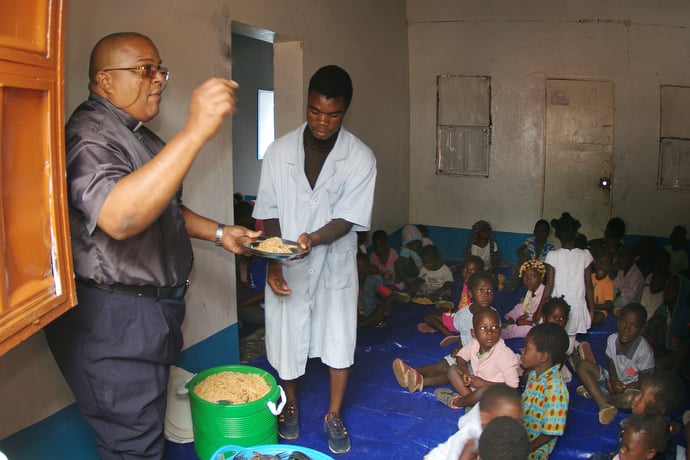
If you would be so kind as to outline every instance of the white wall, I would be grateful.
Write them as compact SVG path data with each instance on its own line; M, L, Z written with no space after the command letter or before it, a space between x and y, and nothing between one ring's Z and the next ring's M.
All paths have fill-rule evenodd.
M157 45L164 62L171 70L172 78L164 96L160 114L149 126L164 139L168 139L183 126L192 89L211 75L228 72L228 64L223 57L223 43L227 44L230 20L281 33L302 42L303 68L288 76L291 81L307 83L312 73L322 65L337 64L349 71L354 83L354 99L344 123L376 152L382 178L391 177L389 184L379 182L376 198L374 226L394 230L407 221L408 146L409 124L407 51L405 8L403 0L352 0L345 2L334 0L257 0L253 1L211 0L120 0L116 2L101 0L66 0L66 70L65 83L67 116L87 95L87 68L89 51L100 37L116 31L138 31L149 35ZM48 351L42 336L37 335L0 359L0 393L0 439L42 419L73 401ZM194 244L195 265L187 298L188 310L184 326L186 347L196 343L235 322L236 316L233 257L223 253L205 241ZM217 136L205 147L185 180L184 200L193 210L228 223L232 218L233 167L231 122L227 121ZM11 398L15 394L31 395L29 403L23 398ZM281 115L278 130L282 130L282 123L292 115ZM296 102L303 115L305 100ZM283 95L283 100L290 100L290 95Z
M682 0L657 2L620 0L559 1L535 0L516 2L505 0L407 0L410 71L411 159L413 169L410 185L410 221L442 226L467 228L480 218L490 221L497 230L529 233L541 212L544 161L544 81L548 78L607 80L614 82L615 108L612 214L624 218L630 234L667 236L675 224L690 224L690 193L656 190L659 125L659 88L661 84L690 85L690 3ZM492 78L493 139L489 178L435 176L436 76L448 74L473 76L486 74Z

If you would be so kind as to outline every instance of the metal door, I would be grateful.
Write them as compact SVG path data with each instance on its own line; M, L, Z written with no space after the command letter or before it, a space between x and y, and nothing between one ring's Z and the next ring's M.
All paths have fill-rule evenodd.
M542 214L546 220L558 217L566 210L582 223L581 231L590 239L600 237L610 216L611 204L610 193L612 164L614 108L613 103L613 82L548 79L546 83L546 118L544 190Z

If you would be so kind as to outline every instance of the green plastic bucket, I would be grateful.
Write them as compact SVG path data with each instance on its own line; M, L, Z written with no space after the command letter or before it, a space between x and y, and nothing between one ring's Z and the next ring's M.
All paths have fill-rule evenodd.
M278 442L277 427L277 417L285 403L283 388L277 385L274 377L264 370L250 366L240 365L226 365L216 367L203 371L192 378L187 385L190 401L195 450L200 459L208 459L214 451L223 446L230 444L246 447L265 444L274 444ZM194 393L194 387L208 376L228 371L249 374L258 374L265 380L270 389L268 394L258 400L243 404L221 405L204 400ZM281 402L280 407L275 406L281 394Z

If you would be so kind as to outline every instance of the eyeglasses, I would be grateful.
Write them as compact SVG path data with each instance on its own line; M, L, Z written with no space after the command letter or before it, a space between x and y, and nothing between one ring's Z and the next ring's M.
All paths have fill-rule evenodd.
M164 67L160 65L145 64L139 66L123 68L113 68L103 69L103 71L125 70L132 71L139 71L142 78L147 78L151 79L155 78L157 73L160 73L163 77L165 81L168 81L170 77L170 73L167 67Z

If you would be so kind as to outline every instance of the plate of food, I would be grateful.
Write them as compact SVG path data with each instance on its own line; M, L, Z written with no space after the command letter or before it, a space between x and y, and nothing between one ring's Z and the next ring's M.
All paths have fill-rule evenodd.
M303 251L298 243L294 241L283 239L279 237L258 237L255 241L247 243L244 246L249 252L260 257L272 259L292 259L306 255L308 251Z

